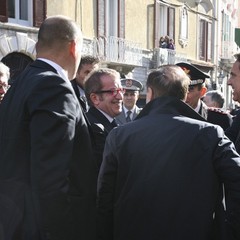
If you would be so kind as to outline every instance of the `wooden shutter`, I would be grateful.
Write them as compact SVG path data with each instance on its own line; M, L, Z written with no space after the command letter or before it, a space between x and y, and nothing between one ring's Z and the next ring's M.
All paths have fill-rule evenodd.
M118 37L123 38L125 38L125 0L118 0L118 12L119 10L118 15L119 17L118 22L119 26L118 27Z
M97 33L98 37L106 36L105 35L105 27L106 29L105 22L105 0L98 0L97 3Z
M7 4L7 0L1 0L0 3L0 22L7 22L8 20L8 11Z
M46 19L46 0L33 0L33 26L38 27L40 26L42 22Z
M160 19L159 17L160 13L159 8L159 2L158 4L157 0L155 0L154 7L154 46L155 48L159 47L159 27L160 29L159 24Z

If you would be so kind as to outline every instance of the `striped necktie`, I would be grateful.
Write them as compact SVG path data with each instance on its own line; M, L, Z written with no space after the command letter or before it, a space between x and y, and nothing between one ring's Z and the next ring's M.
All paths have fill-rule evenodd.
M130 114L131 116L131 111L127 111L127 113L126 122L130 122L131 121Z

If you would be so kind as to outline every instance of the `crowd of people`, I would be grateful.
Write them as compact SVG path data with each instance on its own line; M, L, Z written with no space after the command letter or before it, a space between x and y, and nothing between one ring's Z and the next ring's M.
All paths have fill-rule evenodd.
M81 56L83 39L81 31L75 22L63 16L53 16L46 19L40 27L36 47L36 60L23 71L8 89L9 68L0 63L0 152L0 239L7 240L157 240L193 239L198 240L229 240L240 239L240 113L234 118L222 109L224 102L223 96L218 91L207 91L206 80L209 76L191 64L182 62L175 65L165 65L151 71L147 77L146 88L146 104L142 109L137 106L139 95L145 86L136 79L121 76L115 69L102 68L98 58L90 56ZM240 102L240 54L237 54L228 83L233 89L233 100Z
M165 48L173 50L175 50L175 48L174 39L169 37L169 36L166 35L164 38L164 36L160 37L159 42L159 48Z

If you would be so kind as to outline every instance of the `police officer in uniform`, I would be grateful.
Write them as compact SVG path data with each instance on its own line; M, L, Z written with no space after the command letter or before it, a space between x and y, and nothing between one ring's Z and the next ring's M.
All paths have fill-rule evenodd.
M143 85L140 81L133 79L128 78L126 79L122 79L121 82L123 89L124 87L125 92L123 98L123 109L121 113L116 117L116 121L118 124L119 125L129 122L135 119L142 109L143 108L139 108L136 103L139 97L139 93L143 90Z
M222 110L217 108L207 107L207 106L201 99L205 94L207 91L207 89L205 85L205 80L206 78L210 78L210 76L206 74L194 66L190 64L183 62L182 62L175 64L181 67L189 77L191 80L191 82L189 86L189 91L187 95L186 103L189 105L204 118L209 122L220 126L225 130L231 125L232 121L232 116L226 112Z

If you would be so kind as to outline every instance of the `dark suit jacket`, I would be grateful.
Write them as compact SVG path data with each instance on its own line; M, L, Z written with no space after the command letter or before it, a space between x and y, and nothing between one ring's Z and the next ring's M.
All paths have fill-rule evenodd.
M0 204L0 211L2 216L11 214L15 221L11 226L11 232L8 231L8 225L12 223L5 218L0 218L0 225L5 239L18 240L58 240L95 239L95 195L96 173L89 134L81 109L69 81L61 78L53 67L42 61L36 60L18 77L5 96L0 106L0 197L5 200ZM9 205L4 204L7 198Z
M87 117L91 125L92 130L95 142L95 145L94 150L97 161L97 169L99 169L102 161L102 156L104 148L106 138L108 134L113 128L112 124L109 121L98 109L94 107L90 107L89 111L87 113Z
M84 112L87 112L89 108L86 98L85 101L80 95L79 88L78 90L78 85L76 81L76 79L73 79L71 82L72 85L75 93L80 104Z
M225 182L227 212L225 225L231 226L238 239L240 239L240 231L239 227L240 221L240 157L236 152L232 143L224 134L221 127L205 122L200 115L183 102L171 97L162 97L149 102L134 121L111 130L106 140L103 160L98 179L98 221L99 239L110 240L116 239L121 240L144 240L148 239L155 240L163 239L168 240L191 240L202 240L223 239L215 236L215 227L216 213L219 207L219 197L222 191L221 184ZM228 236L226 240L232 239Z

